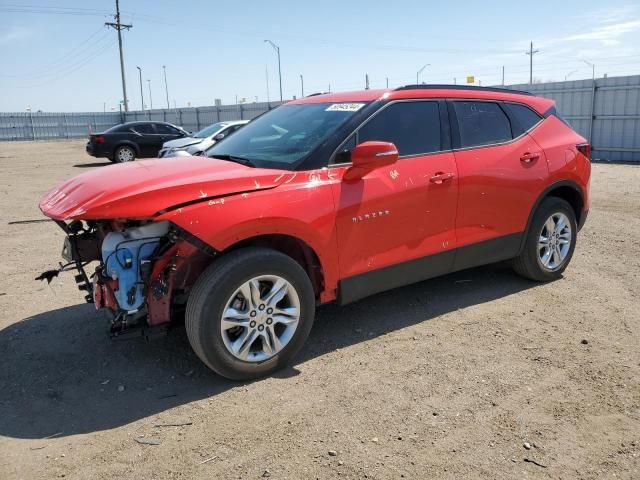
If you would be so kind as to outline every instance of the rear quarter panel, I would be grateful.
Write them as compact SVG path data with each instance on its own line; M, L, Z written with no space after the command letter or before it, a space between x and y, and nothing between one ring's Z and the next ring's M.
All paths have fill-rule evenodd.
M579 135L559 119L552 114L533 130L529 134L544 151L546 156L549 172L549 185L562 181L569 181L575 183L581 189L584 202L584 210L589 210L589 192L591 168L590 161L576 149L576 145L588 142L585 138Z

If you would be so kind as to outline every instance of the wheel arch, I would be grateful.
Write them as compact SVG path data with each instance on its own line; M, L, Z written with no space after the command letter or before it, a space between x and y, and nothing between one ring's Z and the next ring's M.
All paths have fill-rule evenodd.
M115 157L115 154L118 148L122 146L129 146L133 148L138 158L140 155L140 151L139 147L136 143L129 140L122 140L118 142L117 142L113 148L111 154L111 155Z
M318 255L312 247L305 241L295 236L286 234L274 233L272 234L263 234L243 239L225 248L220 254L223 255L228 252L248 247L258 247L269 248L280 252L288 256L298 263L308 274L314 289L316 300L319 300L321 294L325 288L324 280L325 276L323 267Z
M574 211L579 229L584 222L584 216L586 216L584 209L585 196L581 188L576 182L569 180L562 180L552 184L541 193L531 209L524 234L521 241L520 252L523 250L531 225L534 215L540 205L546 198L553 197L560 198L568 202Z

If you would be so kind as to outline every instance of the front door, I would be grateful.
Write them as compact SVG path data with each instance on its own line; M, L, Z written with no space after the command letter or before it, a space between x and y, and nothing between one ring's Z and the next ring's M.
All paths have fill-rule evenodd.
M457 193L457 171L454 156L448 149L447 138L441 131L441 109L444 104L436 101L402 101L389 104L357 130L337 155L331 174L339 180L348 168L348 151L357 144L371 140L393 142L398 149L400 157L395 164L377 169L357 181L338 181L332 185L337 214L337 232L342 301L347 302L376 292L403 285L448 272L452 266L455 242L455 224Z

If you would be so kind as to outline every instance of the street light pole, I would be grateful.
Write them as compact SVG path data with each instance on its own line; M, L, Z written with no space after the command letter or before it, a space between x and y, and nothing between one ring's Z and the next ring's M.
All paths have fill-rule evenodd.
M417 71L416 76L416 84L419 84L419 77L422 72L423 72L426 67L432 65L430 64L425 64L424 66Z
M162 66L164 75L165 91L166 95L167 109L171 108L170 107L169 99L167 82L166 71L166 66L164 65Z
M139 72L140 94L141 92L141 110L144 110L144 101L143 88L142 79L141 68L138 66L136 66Z
M592 92L591 103L590 116L588 138L589 142L593 147L592 142L593 128L595 108L596 81L595 76L595 64L585 60L581 60L586 64L592 68Z
M153 109L152 94L151 92L150 79L147 79L148 85L149 94L150 102L150 109Z
M303 76L304 75L300 74L301 88L301 98L304 97L304 83Z
M273 47L277 54L278 62L279 83L280 95L280 99L281 103L283 101L282 88L281 64L280 53L280 49L275 43L268 39L263 42L268 43Z
M565 81L567 81L569 76L570 76L576 72L578 71L576 70L574 70L565 75Z

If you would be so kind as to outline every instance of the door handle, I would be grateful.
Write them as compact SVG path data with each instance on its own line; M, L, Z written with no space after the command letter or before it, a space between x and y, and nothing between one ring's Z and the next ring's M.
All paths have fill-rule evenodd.
M433 183L437 184L441 184L446 181L450 180L454 178L454 174L452 173L436 172L438 173L435 174L430 178L430 182Z
M540 158L540 154L539 153L535 153L525 152L520 158L521 162L528 164Z

